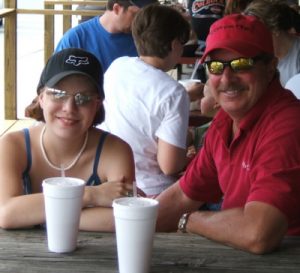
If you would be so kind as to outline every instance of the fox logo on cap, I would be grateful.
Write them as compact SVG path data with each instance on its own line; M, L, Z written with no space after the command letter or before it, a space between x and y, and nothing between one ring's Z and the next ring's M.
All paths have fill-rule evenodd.
M70 55L66 61L66 63L71 64L75 65L73 66L78 66L82 64L84 65L88 65L89 63L88 57L79 57L72 55Z

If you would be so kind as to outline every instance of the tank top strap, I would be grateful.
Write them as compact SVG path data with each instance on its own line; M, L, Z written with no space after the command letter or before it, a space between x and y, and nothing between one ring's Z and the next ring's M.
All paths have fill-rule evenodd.
M86 185L90 186L94 185L98 185L101 184L101 181L98 175L97 169L98 171L98 166L100 159L100 157L104 142L108 134L108 132L104 132L104 130L100 138L97 148L95 156L94 164L93 168L93 172L91 176L88 180L86 184Z
M30 182L29 172L31 168L32 161L31 150L30 139L29 130L30 129L27 128L23 129L25 140L26 151L27 159L27 165L22 175L23 183L24 194L28 194L32 193L31 180Z

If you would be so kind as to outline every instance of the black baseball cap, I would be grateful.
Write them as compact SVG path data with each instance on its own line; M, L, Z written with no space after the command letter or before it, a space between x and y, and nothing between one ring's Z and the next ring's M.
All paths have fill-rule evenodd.
M158 0L129 0L129 2L136 6L140 8L142 8L146 6L151 4L155 4L159 3Z
M41 74L37 89L38 95L41 91L41 89L45 86L52 88L61 80L67 76L77 74L84 75L88 77L98 90L100 97L104 99L103 82L103 73L102 68L97 58L91 53L78 48L68 48L60 51L52 55L49 59Z

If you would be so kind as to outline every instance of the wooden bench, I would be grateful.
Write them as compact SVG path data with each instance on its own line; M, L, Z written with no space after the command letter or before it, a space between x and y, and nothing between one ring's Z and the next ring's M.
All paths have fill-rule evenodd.
M0 120L0 136L1 136L9 132L15 131L32 126L36 121L37 120L31 119L22 119L18 120Z

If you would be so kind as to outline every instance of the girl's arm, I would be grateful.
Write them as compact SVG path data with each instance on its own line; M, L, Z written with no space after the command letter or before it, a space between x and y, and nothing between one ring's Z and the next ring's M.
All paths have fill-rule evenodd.
M15 132L5 135L0 138L0 228L14 228L27 227L46 222L45 221L43 193L27 195L23 195L23 191L22 174L26 167L27 161L25 145L23 131Z
M100 175L102 181L107 181L98 186L86 187L84 197L84 208L81 215L80 225L80 229L94 231L114 231L114 225L113 212L111 207L114 199L125 196L128 192L133 190L132 186L132 182L135 181L135 171L133 155L131 148L127 143L113 135L109 135L106 140L102 152L99 166L98 167L98 172Z

